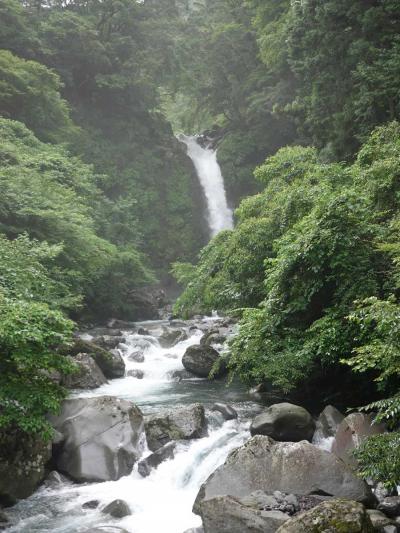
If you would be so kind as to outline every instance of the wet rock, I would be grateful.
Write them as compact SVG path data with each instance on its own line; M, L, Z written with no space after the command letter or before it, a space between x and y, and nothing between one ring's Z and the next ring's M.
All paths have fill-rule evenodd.
M343 500L336 499L322 503L310 510L300 514L290 519L277 530L277 533L326 533L330 532L335 533L373 533L374 529L367 513L363 505L355 501Z
M337 430L332 446L332 451L345 462L353 467L357 465L357 461L351 452L357 447L369 436L385 432L385 427L380 424L372 424L373 416L361 413L354 413L349 415L342 421Z
M158 339L161 347L165 348L169 348L187 339L188 337L187 333L181 329L171 329L164 326L162 333Z
M214 348L207 346L193 345L187 349L182 359L182 363L185 369L199 377L207 378L208 377L215 364L220 363L219 368L215 373L215 377L220 377L226 374L227 372L226 364L224 360Z
M398 529L396 525L392 524L393 525L388 525L383 527L383 529L381 529L381 533L397 533L398 531Z
M145 358L144 353L140 351L136 351L129 355L128 359L132 361L134 361L140 363L144 362Z
M303 407L288 403L279 403L269 407L263 412L255 417L250 426L250 431L252 435L266 435L277 441L288 441L295 442L303 440L307 440L311 441L314 433L315 425L314 421L310 414Z
M100 501L98 500L92 500L85 502L82 506L82 508L87 509L96 509L100 505Z
M53 472L50 472L46 479L45 478L44 484L46 487L54 489L59 487L66 483L70 482L69 481L67 477L56 471L51 471Z
M19 499L26 498L31 495L45 478L46 470L46 465L50 459L51 455L51 443L45 442L38 435L29 435L17 430L0 430L0 504L10 505L14 503Z
M143 379L144 375L144 373L142 370L138 369L133 369L128 371L127 376L132 377L139 379Z
M334 437L338 428L340 424L344 419L344 415L333 406L329 405L324 408L324 409L319 416L316 423L316 429L313 438L313 442L319 443L320 441L329 437Z
M4 529L9 524L9 520L7 516L2 510L0 507L0 530Z
M113 349L111 350L98 353L94 356L92 356L105 375L109 379L115 379L119 378L124 377L125 373L125 364L123 359L118 349Z
M157 450L172 440L186 440L204 437L207 433L207 425L204 408L201 404L191 404L191 405L179 408L172 409L160 415L152 415L146 418L145 423L145 427L148 446L151 451Z
M104 397L69 399L63 402L60 416L51 418L52 425L64 435L64 441L55 459L57 468L78 482L89 481L102 481L115 480L130 473L134 464L140 456L144 427L142 413L133 403L112 397Z
M202 502L200 509L200 514L202 518L205 533L274 533L278 527L288 520L288 516L280 511L260 511L243 505L235 499L229 496L220 496Z
M119 328L99 327L95 327L78 333L76 337L84 339L90 338L92 340L100 337L105 335L108 336L123 336L123 331Z
M148 335L151 333L148 330L142 327L139 327L137 331L137 334L140 335Z
M237 498L243 497L257 490L261 490L269 494L278 491L293 493L298 496L305 495L320 494L356 500L364 503L373 500L372 494L366 483L355 475L352 470L333 454L316 447L306 441L298 442L276 442L265 436L257 435L229 455L224 464L219 467L203 484L197 496L193 511L198 512L200 503L204 500L224 495L230 495Z
M98 337L94 338L94 343L101 347L105 349L113 349L117 347L119 343L124 343L126 339L125 338L124 336L103 335Z
M102 371L106 378L113 379L123 377L125 373L125 364L118 350L106 350L92 342L87 341L77 338L72 346L64 349L65 353L74 357L81 353L85 353L92 357Z
M194 374L186 370L177 370L172 372L171 377L180 381L180 380L185 379L191 379L196 377Z
M108 514L113 517L120 519L132 514L128 505L125 501L120 499L116 499L106 506L102 511L103 514Z
M396 491L392 489L390 489L384 486L383 483L378 483L376 487L375 486L374 494L378 501L380 501L389 496L394 496L396 495Z
M110 319L108 323L107 324L109 328L120 328L126 330L131 330L135 329L136 325L135 322L130 321L126 321L118 319Z
M400 515L400 496L388 496L380 501L378 505L377 509L384 513L388 516L393 518Z
M368 509L368 511L367 512L372 524L375 531L381 531L384 527L394 525L394 524L393 520L392 520L380 511L376 509Z
M185 531L184 533L204 533L204 531L203 527L198 527L196 528L192 528Z
M138 471L141 476L146 477L150 474L152 470L157 468L164 460L170 459L174 457L174 451L176 446L176 442L170 442L165 445L157 450L153 453L138 463Z
M227 404L221 403L216 403L212 406L211 411L216 411L222 414L224 420L230 420L238 418L238 415L235 409L231 406Z
M205 333L201 339L200 340L200 345L210 346L217 345L222 345L225 343L226 339L226 335L222 334L219 329L214 329Z
M121 527L115 526L100 526L92 529L88 529L84 532L87 533L128 533L130 532Z
M73 362L76 366L76 370L74 373L62 376L62 385L70 389L94 389L108 382L103 373L97 364L92 358L91 356L85 353L82 353L73 358Z

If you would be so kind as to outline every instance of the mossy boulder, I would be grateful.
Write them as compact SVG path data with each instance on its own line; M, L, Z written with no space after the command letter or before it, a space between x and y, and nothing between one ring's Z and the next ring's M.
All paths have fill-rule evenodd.
M97 364L107 379L112 379L124 377L125 373L125 364L123 359L117 350L107 350L89 341L88 341L79 338L74 341L73 345L67 348L63 348L63 353L66 355L70 355L74 357L81 353L87 353Z
M29 435L16 430L0 431L0 503L7 505L15 503L19 499L26 498L32 494L43 480L46 472L45 467L51 456L51 443L44 441L39 435Z
M360 503L354 501L338 499L324 502L310 510L298 515L284 523L277 531L277 533L373 533L374 529L372 523L364 506Z

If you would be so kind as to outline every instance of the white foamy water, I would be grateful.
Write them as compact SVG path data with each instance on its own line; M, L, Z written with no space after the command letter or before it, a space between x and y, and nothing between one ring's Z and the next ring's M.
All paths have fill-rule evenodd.
M210 230L211 236L214 236L222 230L233 228L233 215L232 210L228 207L223 177L217 159L217 154L216 150L202 147L197 141L196 136L186 136L181 134L178 139L186 144L188 156L192 159L201 185L206 196L208 214L207 218Z
M164 462L146 478L141 477L135 465L133 472L117 481L78 485L68 481L55 489L42 487L32 496L8 510L15 525L8 529L8 533L84 533L98 527L105 527L102 531L116 533L121 529L133 533L182 533L187 529L199 526L201 522L200 518L192 513L192 506L200 486L217 467L224 462L229 452L241 445L249 438L249 421L247 410L256 407L250 402L240 400L235 406L240 414L242 409L247 412L237 420L225 422L219 417L208 412L209 427L207 437L178 443L174 458ZM123 332L127 342L120 346L127 370L137 369L145 372L142 380L130 377L114 380L93 391L76 391L73 396L86 397L111 395L132 400L140 406L145 413L160 412L164 409L199 401L209 406L215 400L228 401L237 397L235 392L228 392L224 384L206 380L192 379L179 383L170 376L174 371L183 369L181 360L187 346L199 343L202 331L185 329L190 337L171 348L162 348L157 340L162 330L160 322L148 322L149 335L139 335L132 332ZM101 509L115 499L123 499L130 507L132 514L122 519L115 519L101 513ZM94 499L100 501L98 509L83 509L82 504ZM142 350L145 358L143 362L132 361L130 357L138 349ZM150 452L145 451L143 457Z

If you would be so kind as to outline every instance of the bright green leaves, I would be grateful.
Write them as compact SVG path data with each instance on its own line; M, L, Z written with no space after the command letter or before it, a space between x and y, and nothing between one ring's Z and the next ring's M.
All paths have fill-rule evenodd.
M74 129L69 116L69 110L67 104L60 96L61 83L59 77L55 73L39 63L22 59L5 50L0 50L0 116L16 119L24 123L42 139L48 141L61 141L67 139Z
M51 434L50 426L45 418L46 413L56 412L66 392L58 385L57 378L60 374L70 372L74 369L69 360L55 352L56 347L68 341L71 336L73 324L58 311L54 311L44 304L11 299L0 293L0 428L16 426L27 432L41 432L45 437Z

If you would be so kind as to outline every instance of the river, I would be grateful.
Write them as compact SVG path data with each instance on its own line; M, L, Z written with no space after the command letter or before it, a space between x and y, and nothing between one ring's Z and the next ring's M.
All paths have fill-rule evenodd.
M189 338L170 348L162 348L158 341L163 325L169 325L166 321L142 322L135 326L147 329L146 334L142 335L125 330L126 341L121 350L128 371L136 368L144 371L144 379L126 377L110 381L96 390L73 392L73 396L92 396L109 395L133 401L138 405L144 414L159 413L168 408L199 402L205 406L208 422L208 437L179 443L173 459L164 462L146 478L141 477L135 466L131 474L117 481L77 485L71 482L66 482L55 488L41 487L34 495L11 508L8 513L16 525L8 529L8 533L52 532L57 533L81 533L100 527L99 531L117 533L122 528L130 533L182 533L187 529L201 525L201 519L192 513L191 508L200 486L215 469L223 463L230 451L244 443L250 436L248 431L250 418L262 408L250 398L243 385L235 383L229 386L223 381L211 381L198 378L178 380L172 376L173 372L183 368L181 360L186 348L190 345L199 343L205 327L209 327L217 319L211 317L183 323ZM133 513L119 521L100 512L104 506L117 498L125 500ZM237 420L224 422L221 416L209 409L215 401L230 403L240 415ZM141 363L130 360L128 356L139 348L144 351L145 361ZM97 509L85 509L81 505L90 500L97 500L101 503ZM150 453L144 443L143 457Z

